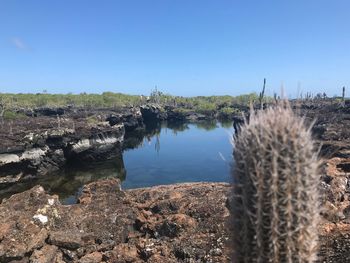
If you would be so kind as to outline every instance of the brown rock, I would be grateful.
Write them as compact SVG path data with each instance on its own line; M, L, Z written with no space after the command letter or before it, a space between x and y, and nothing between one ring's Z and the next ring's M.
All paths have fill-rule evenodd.
M3 240L0 244L0 262L3 261L7 261L10 259L19 259L23 257L27 251L27 246L23 243L22 242L20 243L16 242L16 240L6 239L8 240Z
M82 257L79 261L79 263L97 263L102 262L102 254L99 252L94 252L92 253L91 253Z
M28 263L29 261L29 259L27 258L24 258L16 260L12 260L8 263Z
M10 232L11 228L12 227L10 223L4 223L0 225L0 243L4 237Z
M57 256L58 249L56 246L50 245L45 245L39 250L35 250L31 256L30 259L30 263L50 263L54 262Z
M63 256L66 261L68 260L70 262L76 262L78 257L76 251L68 250L70 249L61 248L60 249L62 252Z
M117 245L112 251L109 251L105 253L105 257L106 257L108 262L136 262L139 257L137 248L134 245L122 244Z
M342 201L344 200L344 196L347 189L347 185L348 181L347 178L343 177L334 177L330 184L332 191L336 201Z
M98 202L102 198L107 198L111 197L111 198L116 196L124 197L124 192L121 191L120 186L120 180L116 179L106 179L106 180L95 182L93 182L83 187L81 196L79 198L79 203L87 205L89 204Z
M176 223L166 220L164 222L156 227L157 233L161 236L165 236L171 238L178 236L181 230L181 227Z
M185 214L177 214L173 215L169 215L168 217L168 220L175 223L179 225L183 228L193 228L197 226L197 221L193 218Z
M50 232L49 239L49 243L56 246L60 247L74 250L77 249L83 245L84 243L82 239L82 234L76 231L57 231L55 232Z
M172 259L170 259L159 254L155 254L151 256L147 261L147 262L152 263L162 263L160 262L174 263L178 262L178 260Z
M27 250L29 251L33 251L31 250L36 249L42 247L45 243L46 238L48 237L48 233L46 229L44 228L43 228L35 235L33 237L28 244Z
M35 249L41 247L44 243L47 237L47 233L46 229L42 229L31 222L27 220L23 219L24 220L17 220L16 224L11 225L11 229L6 231L8 235L4 236L0 244L0 263L1 259L5 260L13 258L22 258L27 253L31 252Z
M322 214L324 217L325 218L330 221L335 222L339 221L339 219L337 215L338 211L338 208L332 203L328 201L326 201L322 208Z
M66 263L63 259L63 253L59 251L58 251L54 260L54 263Z

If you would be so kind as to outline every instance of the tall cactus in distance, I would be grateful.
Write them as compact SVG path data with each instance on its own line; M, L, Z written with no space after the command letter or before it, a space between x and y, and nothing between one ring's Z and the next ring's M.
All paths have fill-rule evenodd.
M263 103L264 105L263 101L265 92L266 80L266 78L264 78L263 84L263 88L261 94L260 92L259 97L260 109L263 109Z
M244 123L235 139L234 146L235 167L233 172L234 180L233 190L234 194L232 207L234 228L234 262L315 262L317 253L317 226L319 218L318 191L318 184L319 178L317 171L319 163L311 137L310 129L305 128L304 121L300 118L294 115L289 105L283 101L274 107L255 113L251 111L249 123Z

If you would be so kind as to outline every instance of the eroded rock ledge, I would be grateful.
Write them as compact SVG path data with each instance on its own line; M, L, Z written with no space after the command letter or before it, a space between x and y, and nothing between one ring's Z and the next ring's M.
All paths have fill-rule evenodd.
M87 108L40 108L29 111L18 110L22 117L12 120L0 121L0 189L19 182L23 182L34 177L42 177L58 171L71 163L78 161L84 163L109 159L120 156L124 147L134 140L136 143L147 131L146 126L157 126L161 121L166 120L171 122L184 121L201 121L205 119L211 119L215 116L206 116L190 111L182 112L173 107L165 107L155 104L149 104L137 107L91 109Z
M77 204L68 206L60 204L57 196L48 195L40 185L27 191L14 195L0 204L0 262L143 262L230 262L230 235L231 237L229 203L230 185L223 183L189 183L121 191L118 179L110 179L92 183L85 186ZM350 261L349 242L350 227L345 221L335 223L325 220L320 227L321 240L320 257L326 262L346 262Z

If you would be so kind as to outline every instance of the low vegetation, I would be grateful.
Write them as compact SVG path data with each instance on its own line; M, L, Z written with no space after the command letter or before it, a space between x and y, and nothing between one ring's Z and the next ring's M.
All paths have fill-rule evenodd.
M266 104L275 103L278 99L276 94L272 97L264 95L264 92L247 94L236 96L231 96L227 95L221 96L203 96L189 97L175 96L163 93L156 88L148 96L142 95L129 95L120 93L108 92L104 92L101 94L89 94L85 93L75 94L70 93L66 94L50 94L45 91L41 93L34 94L30 93L21 93L17 94L9 93L0 93L0 119L14 119L24 117L24 114L18 114L24 110L32 110L36 108L42 108L51 107L55 108L62 107L67 107L91 109L100 108L110 108L117 109L119 108L139 106L151 103L160 105L164 109L169 107L178 112L184 114L194 112L208 116L215 116L221 118L226 118L244 111L249 110L249 107L252 103L256 108L260 108ZM298 99L306 102L325 99L328 98L325 93L321 93L314 95L308 92L307 95ZM336 103L345 105L345 88L343 88L343 96L331 99Z
M89 94L85 93L75 94L50 94L46 93L28 94L22 94L0 93L0 112L2 112L2 118L10 118L22 117L16 113L18 110L39 108L44 107L70 107L93 108L117 108L137 106L143 105L149 103L155 103L165 107L171 107L175 108L180 112L184 113L193 111L205 115L215 115L217 112L223 116L232 114L236 112L240 112L240 108L249 106L249 104L258 101L259 97L254 93L234 97L232 96L206 96L188 97L174 96L162 93L156 89L149 96L129 95L119 93L107 92L100 94Z

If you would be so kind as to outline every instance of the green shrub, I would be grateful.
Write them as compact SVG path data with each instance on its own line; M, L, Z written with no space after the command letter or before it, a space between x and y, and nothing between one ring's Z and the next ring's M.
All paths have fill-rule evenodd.
M91 115L93 116L89 116L86 118L87 122L87 123L92 124L97 124L101 122L96 115Z
M178 112L177 113L185 115L189 113L193 112L193 110L184 108L176 108L175 107L174 112Z
M211 115L215 113L217 109L216 105L214 103L206 102L201 102L196 108L195 106L195 110L199 113L201 113L207 115Z
M0 102L6 105L7 109L27 108L46 107L65 107L69 105L74 107L101 108L105 107L112 108L138 106L147 103L146 96L132 95L110 92L105 92L101 94L89 94L85 93L75 94L70 93L66 94L51 94L47 93L27 94L22 93L18 94L4 93L0 93ZM258 96L254 93L235 97L231 96L202 96L190 97L172 96L159 91L152 91L151 102L156 100L161 106L175 106L177 107L191 110L208 115L213 114L217 109L224 108L230 108L233 104L245 105L245 106L254 101Z
M27 117L22 113L18 113L13 111L7 110L5 110L4 113L3 118L6 120L10 120L21 119Z
M223 115L230 116L234 114L238 114L241 112L238 109L230 107L223 107L225 108L221 108L219 112L219 113Z

